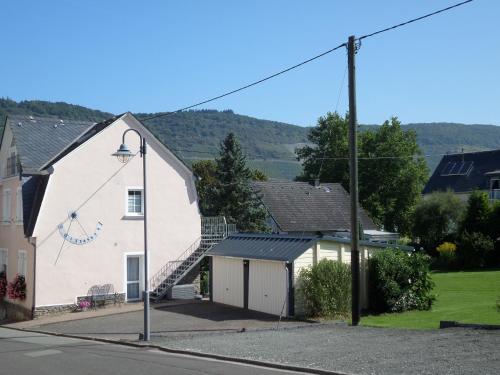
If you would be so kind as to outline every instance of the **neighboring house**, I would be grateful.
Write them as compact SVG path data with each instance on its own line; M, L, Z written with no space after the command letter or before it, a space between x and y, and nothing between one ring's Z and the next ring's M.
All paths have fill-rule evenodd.
M450 190L465 201L473 190L478 190L486 192L492 200L500 199L500 150L495 150L491 151L484 151L463 153L444 155L425 187L423 191L424 196L433 192Z
M303 303L296 293L297 279L301 270L315 264L324 258L350 264L351 260L350 239L326 236L321 237L268 234L240 234L230 236L206 252L210 259L210 291L211 301L276 315L290 316L299 316L305 314ZM391 246L367 241L360 241L360 268L361 302L362 308L368 308L368 276L367 261L373 253ZM412 247L400 246L403 251L413 251Z
M0 144L0 212L2 216L0 227L0 268L6 268L8 281L12 281L17 273L26 276L27 298L23 301L6 299L7 313L13 316L28 318L55 311L72 309L80 298L85 297L93 286L107 284L111 287L105 290L121 300L140 300L143 287L143 231L144 207L141 157L137 155L126 164L121 164L112 155L122 142L122 133L128 129L136 129L147 138L149 274L153 276L168 263L174 261L200 238L200 217L192 172L129 112L98 124L23 116L8 116ZM125 140L132 152L139 151L139 138L130 131Z
M260 197L269 214L267 221L273 233L303 235L340 235L344 236L349 234L351 225L350 204L350 196L339 183L320 183L310 184L306 182L295 182L271 180L263 182L253 182L253 188ZM360 212L360 220L363 230L374 230L378 229L361 207Z

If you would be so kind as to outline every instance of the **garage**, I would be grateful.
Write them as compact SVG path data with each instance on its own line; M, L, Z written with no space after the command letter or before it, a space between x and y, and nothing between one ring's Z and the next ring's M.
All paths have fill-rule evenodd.
M213 270L212 275L212 289L213 301L218 303L240 307L244 307L244 302L243 267L243 259L223 257L213 257L213 261L212 266Z
M349 264L351 260L350 240L345 238L331 237L295 236L271 234L236 234L230 236L209 250L206 255L210 257L209 285L211 301L274 315L289 317L303 315L305 305L295 297L295 287L300 271L315 264L322 259L329 259ZM368 301L368 279L366 261L374 251L395 246L360 240L361 290L361 305L366 309ZM400 246L401 250L414 251L412 247Z
M286 263L273 261L249 260L249 278L248 309L258 311L274 315L280 315L287 310L286 302L287 298L288 282Z
M206 255L210 257L210 278L209 285L211 300L218 303L245 308L274 315L293 316L295 307L294 298L294 260L298 258L304 253L310 253L316 241L315 237L297 237L277 235L257 234L239 234L230 236L209 250Z

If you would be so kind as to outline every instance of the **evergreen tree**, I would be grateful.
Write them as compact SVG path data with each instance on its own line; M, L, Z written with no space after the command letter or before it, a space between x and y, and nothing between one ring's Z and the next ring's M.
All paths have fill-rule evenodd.
M214 162L206 161L195 163L192 168L201 178L198 184L198 188L200 199L200 205L203 215L224 216L228 222L235 223L239 231L264 231L266 227L265 223L266 211L259 199L252 190L250 183L256 176L260 179L266 178L263 173L250 170L246 165L246 158L237 139L233 133L229 133L220 146L220 155Z
M461 232L489 234L490 230L489 225L489 221L491 210L489 199L487 193L476 190L472 192L468 199L465 216L461 228Z

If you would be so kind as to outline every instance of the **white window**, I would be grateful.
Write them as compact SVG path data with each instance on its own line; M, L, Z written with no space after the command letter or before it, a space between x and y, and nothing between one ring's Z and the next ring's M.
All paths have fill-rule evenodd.
M21 223L23 222L23 210L22 193L22 189L20 186L17 190L16 195L16 222Z
M127 189L127 208L126 212L127 216L143 216L144 211L143 210L144 203L143 194L143 189Z
M27 252L24 250L18 250L18 274L24 276L26 276L27 270Z
M6 249L0 249L0 274L1 272L5 272L7 271L8 257L8 250Z
M2 205L3 207L2 222L6 223L10 223L11 221L11 193L10 189L5 189L3 193L3 198Z

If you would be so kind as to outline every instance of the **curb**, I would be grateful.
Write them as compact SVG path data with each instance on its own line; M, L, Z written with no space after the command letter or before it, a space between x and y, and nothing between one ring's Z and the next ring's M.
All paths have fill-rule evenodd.
M302 373L325 375L353 375L351 374L342 372L325 370L317 368L309 368L272 362L261 361L243 358L200 352L163 347L158 345L150 344L141 344L132 342L101 338L89 337L75 335L34 330L10 327L0 327L3 328L18 331L36 333L53 336L99 342L138 348L148 348L157 350L168 353L186 355L196 357L213 359L226 362L239 363L275 369L291 371Z
M500 325L481 324L469 323L462 323L455 321L440 321L440 325L439 328L441 329L452 328L467 328L472 329L493 330L500 330Z

